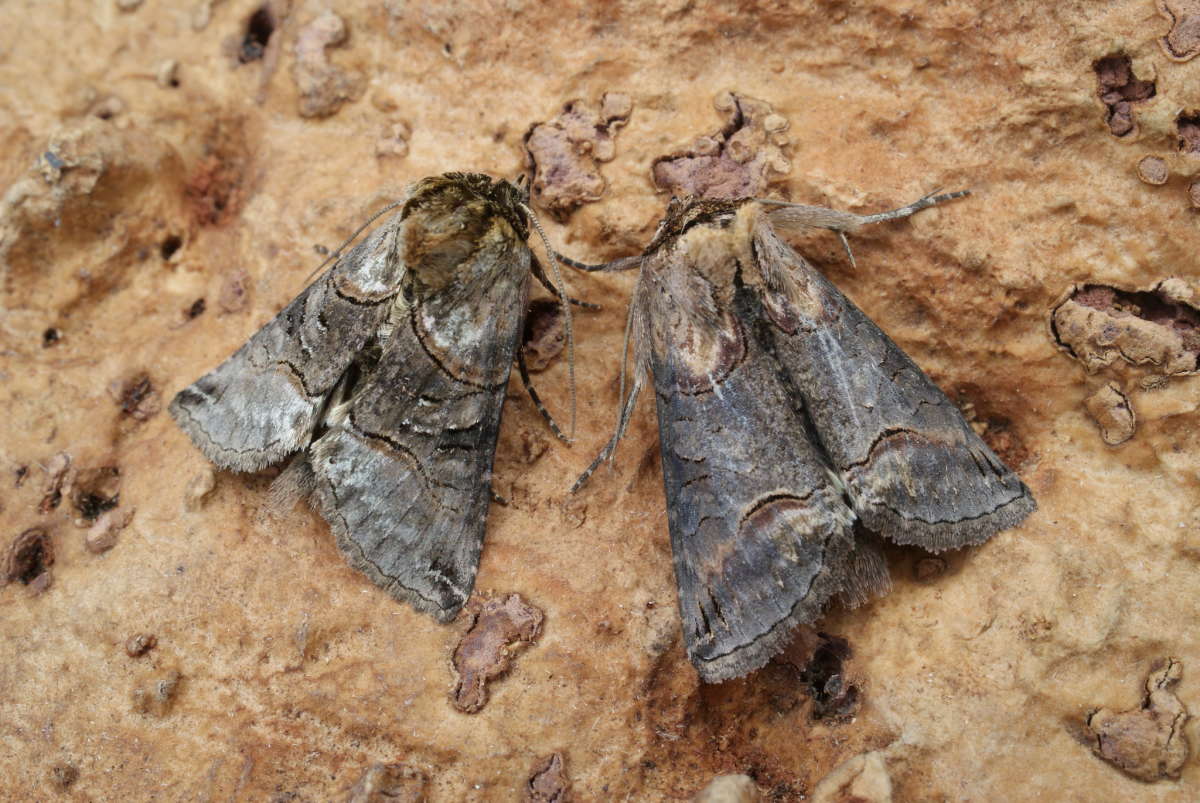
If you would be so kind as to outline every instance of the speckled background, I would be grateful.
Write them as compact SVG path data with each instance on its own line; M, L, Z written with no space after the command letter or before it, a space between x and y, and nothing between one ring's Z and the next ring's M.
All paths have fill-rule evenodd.
M317 2L11 0L0 5L0 553L14 580L0 590L0 786L10 800L330 800L346 794L375 763L404 764L404 783L436 801L516 799L565 775L577 800L690 799L718 773L746 773L763 799L1028 800L1195 800L1200 773L1189 757L1200 736L1186 712L1199 706L1200 381L1195 374L1200 238L1193 181L1200 172L1200 60L1187 57L1196 4L1148 0L1100 2L429 2ZM573 292L604 307L576 314L580 436L571 449L555 441L514 379L496 458L497 488L511 504L492 508L478 591L518 595L545 618L477 714L454 708L451 660L467 622L441 626L392 600L345 566L323 521L308 510L266 511L268 476L216 475L164 412L169 397L228 355L302 288L322 256L415 178L457 168L513 177L528 170L523 140L538 122L554 126L579 203L545 210L547 233L565 254L594 261L635 253L650 237L668 196L654 185L664 158L728 154L757 192L866 213L891 208L938 188L971 187L973 197L855 236L856 270L833 235L815 234L797 244L923 366L1037 494L1040 511L983 546L927 563L919 550L889 549L893 592L852 612L838 607L765 670L722 686L701 687L680 643L652 409L644 402L616 461L575 498L566 489L611 433L624 312L632 276L569 276ZM1065 346L1050 317L1078 287L1114 288L1087 296L1079 341L1100 350L1099 363ZM565 362L559 358L535 379L551 410L566 411ZM1159 362L1131 363L1120 334L1144 331ZM731 95L760 104L741 135L728 116ZM54 505L54 460L71 456ZM837 674L840 694L814 693ZM89 523L120 492L109 518Z

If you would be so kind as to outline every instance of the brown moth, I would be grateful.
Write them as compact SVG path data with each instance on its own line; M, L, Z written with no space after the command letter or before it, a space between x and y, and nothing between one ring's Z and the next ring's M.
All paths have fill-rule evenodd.
M845 234L870 223L900 218L963 193L925 198L899 210L870 216L765 200L674 200L649 247L640 255L596 267L566 261L584 270L640 269L627 331L636 351L632 385L622 404L616 435L576 487L612 452L626 428L641 388L652 384L656 399L669 526L687 654L706 682L723 681L761 667L790 641L795 626L816 620L834 595L856 605L890 585L875 536L937 552L978 543L1022 521L1036 506L1028 489L974 432L956 407L885 333L779 236L784 232L819 226Z
M226 470L255 471L293 457L272 491L285 500L307 495L327 520L347 561L392 595L445 622L456 615L471 593L482 547L501 411L514 357L526 377L519 348L532 274L552 289L526 242L531 224L536 228L525 189L481 174L449 173L416 182L397 211L307 288L223 364L178 393L169 407L173 418L210 460Z

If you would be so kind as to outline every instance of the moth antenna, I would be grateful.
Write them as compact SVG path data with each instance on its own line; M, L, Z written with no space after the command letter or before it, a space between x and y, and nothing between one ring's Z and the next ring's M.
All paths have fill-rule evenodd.
M576 428L577 408L575 374L573 321L570 310L570 301L565 282L558 265L557 256L532 209L526 203L519 203L520 207L525 213L540 237L549 258L551 270L556 284L564 319L564 327L567 341L570 411L570 422L565 442L573 442Z
M549 281L541 267L539 262L535 259L533 262L533 271L535 276L539 281L548 291L557 296L559 290ZM583 309L594 310L598 310L602 309L601 305L585 301L572 297L568 297L568 301L572 304ZM560 260L564 257L558 256Z
M856 262L847 237L844 231L839 231L838 234L848 256L851 266L856 269Z
M608 262L598 264L581 262L556 252L555 256L560 262L578 270L588 272L614 272L639 268L642 258L641 254L617 258Z
M630 304L623 336L621 369L619 383L619 391L618 398L619 402L617 426L611 450L607 456L610 462L613 460L617 443L622 435L625 424L625 412L628 363L635 311L635 306Z
M562 441L569 443L570 441L561 431L553 417L544 405L532 384L524 356L523 350L519 348L517 352L517 362L519 373L526 391L538 411L544 419L554 435Z
M939 190L935 190L912 203L894 210L863 217L862 223L867 224L902 218L910 216L916 212L934 205L970 195L970 190L964 190L941 194Z
M892 210L871 215L864 215L823 207L800 204L772 199L754 199L764 205L778 207L775 211L768 213L770 220L784 228L822 228L841 233L852 232L865 225L908 217L921 210L937 204L969 195L968 189L944 194L931 193L908 205Z
M363 231L380 217L390 211L402 205L405 201L397 201L389 204L373 215L356 229L345 241L308 275L305 281L306 284L321 270L332 261L339 257L347 246L360 235Z

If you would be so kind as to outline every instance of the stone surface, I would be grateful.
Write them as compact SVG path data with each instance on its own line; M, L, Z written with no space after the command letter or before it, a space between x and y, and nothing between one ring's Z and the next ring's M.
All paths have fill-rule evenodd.
M1136 427L1136 415L1128 397L1116 383L1108 382L1085 400L1085 406L1088 412L1096 422L1105 443L1113 446L1121 444L1133 437Z
M1146 292L1175 276L1169 301L1200 285L1200 230L1187 192L1200 156L1179 150L1200 101L1200 59L1172 62L1158 42L1171 28L1151 0L1080 3L864 0L805 3L464 3L346 0L335 8L348 36L337 46L317 27L328 3L194 0L119 11L116 4L0 3L0 549L35 526L53 541L53 582L37 594L19 581L0 588L0 785L13 799L126 798L317 801L343 798L375 764L418 771L429 801L518 800L538 760L561 752L578 800L690 800L717 775L747 774L768 801L811 798L823 778L857 756L878 755L896 800L1196 800L1200 775L1193 757L1171 776L1146 784L1096 756L1078 731L1088 710L1140 710L1142 677L1166 654L1186 668L1173 693L1187 711L1200 706L1197 573L1200 551L1200 375L1114 360L1091 375L1054 340L1050 311L1077 285ZM326 254L419 176L469 168L515 178L526 170L523 135L573 100L624 94L633 110L602 170L607 189L561 225L542 215L551 242L568 256L595 263L634 253L651 238L669 195L654 188L651 166L722 127L713 99L725 93L770 104L758 132L789 122L766 193L868 213L895 207L935 189L971 188L971 198L856 234L852 270L836 237L817 232L795 242L940 383L1036 493L1040 510L1025 524L930 571L921 552L889 547L893 591L856 609L833 608L816 629L849 645L831 690L858 689L846 714L814 718L816 632L752 677L702 687L681 648L651 399L644 400L615 459L574 499L565 490L612 433L629 275L567 277L573 294L603 307L575 314L581 426L572 448L553 438L514 377L497 455L495 484L510 505L491 507L479 591L516 594L545 613L541 636L520 654L477 714L453 708L451 658L462 632L398 604L344 565L322 518L300 507L276 514L265 507L271 475L215 474L165 414L127 414L108 387L144 373L164 401L229 354L298 292ZM135 522L102 557L89 554L75 523L113 499L99 483L76 509L73 473L119 469L118 510L137 507ZM1138 434L1116 450L1103 443L1083 400L1110 379L1133 394ZM1134 129L1113 135L1094 65L1122 55L1155 96L1128 102ZM567 414L566 362L559 356L535 380L558 420ZM1145 155L1164 159L1178 180L1147 186L1133 167ZM140 658L126 655L126 640L144 631L159 643ZM403 132L407 156L378 146Z
M1145 682L1145 696L1140 705L1125 711L1115 712L1108 709L1099 709L1088 714L1085 723L1093 750L1097 755L1135 778L1149 782L1179 778L1181 769L1189 758L1190 747L1184 730L1190 716L1175 692L1182 677L1182 666L1172 658L1156 662Z

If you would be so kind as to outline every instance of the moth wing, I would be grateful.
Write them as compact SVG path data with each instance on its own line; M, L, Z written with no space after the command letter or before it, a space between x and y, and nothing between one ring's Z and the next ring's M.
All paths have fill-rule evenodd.
M342 410L332 410L332 427L312 444L309 459L315 480L314 497L349 563L391 594L444 621L454 618L471 593L483 542L493 460L508 378L526 310L530 252L521 242L514 248L476 250L458 271L463 278L428 297L414 300L394 327L377 366Z
M740 676L763 665L790 642L795 625L816 619L831 596L841 592L858 600L887 583L886 569L876 552L857 556L852 529L853 515L825 467L773 356L760 346L753 335L757 311L743 303L738 314L724 310L716 324L661 323L680 305L662 304L648 317L659 330L651 338L649 360L654 373L666 502L687 655L705 681L714 682Z
M306 446L332 389L386 316L399 287L404 268L399 257L403 232L399 214L389 219L302 292L220 366L178 393L169 406L173 418L207 457L221 468L250 472L271 465Z
M1016 525L1037 507L1029 491L1016 474L1008 469L967 423L958 409L891 339L831 283L764 224L755 229L754 250L762 272L777 289L765 293L763 303L779 360L795 382L821 445L842 478L853 507L867 527L893 541L939 551L982 542L999 531Z

